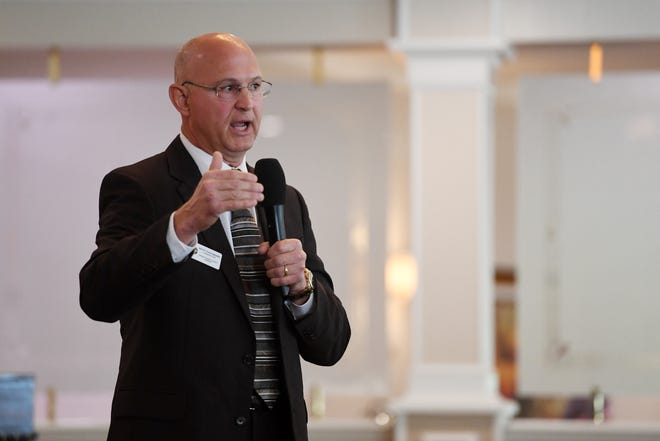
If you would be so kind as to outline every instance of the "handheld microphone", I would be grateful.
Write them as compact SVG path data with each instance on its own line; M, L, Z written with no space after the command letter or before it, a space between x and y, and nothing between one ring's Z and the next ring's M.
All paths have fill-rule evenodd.
M259 181L264 187L264 199L257 205L264 208L267 222L267 234L269 242L272 246L277 241L286 238L283 212L286 192L286 183L284 173L281 166L277 160L272 158L265 158L257 161L255 165L255 173Z
M268 242L272 245L278 241L286 238L284 219L284 206L286 190L286 184L283 169L277 160L272 158L265 158L257 161L255 165L255 173L259 181L264 187L264 200L257 205L264 209L266 217ZM282 286L281 288L283 297L287 297L289 293L289 286Z

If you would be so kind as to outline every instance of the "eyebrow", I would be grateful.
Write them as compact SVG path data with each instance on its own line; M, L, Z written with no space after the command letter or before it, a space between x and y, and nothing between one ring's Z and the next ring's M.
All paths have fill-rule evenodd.
M235 78L228 78L220 80L214 84L219 85L227 83L238 84L242 83L241 82L241 81ZM258 80L263 81L263 77L261 76L256 76L248 80L248 83L250 83Z

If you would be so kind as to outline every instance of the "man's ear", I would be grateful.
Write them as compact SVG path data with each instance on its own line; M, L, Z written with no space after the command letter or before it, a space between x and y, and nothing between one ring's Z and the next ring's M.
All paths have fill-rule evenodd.
M169 96L172 103L179 113L183 115L188 115L189 111L188 100L185 89L181 86L174 83L169 86Z

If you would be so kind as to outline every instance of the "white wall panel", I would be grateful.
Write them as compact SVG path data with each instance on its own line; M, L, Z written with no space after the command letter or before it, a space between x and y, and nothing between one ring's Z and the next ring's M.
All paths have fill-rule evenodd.
M521 85L518 173L518 229L520 390L524 394L586 394L595 384L609 394L659 393L660 386L660 336L657 317L660 274L657 269L660 258L660 206L658 165L660 161L660 77L655 74L610 74L597 86L583 77L542 77L525 79Z

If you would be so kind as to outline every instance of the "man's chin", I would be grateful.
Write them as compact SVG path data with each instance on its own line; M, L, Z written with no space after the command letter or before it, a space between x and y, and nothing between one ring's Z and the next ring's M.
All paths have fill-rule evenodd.
M235 155L242 155L249 151L253 146L253 142L251 143L246 143L248 142L244 143L235 144L231 146L227 149L227 151Z

